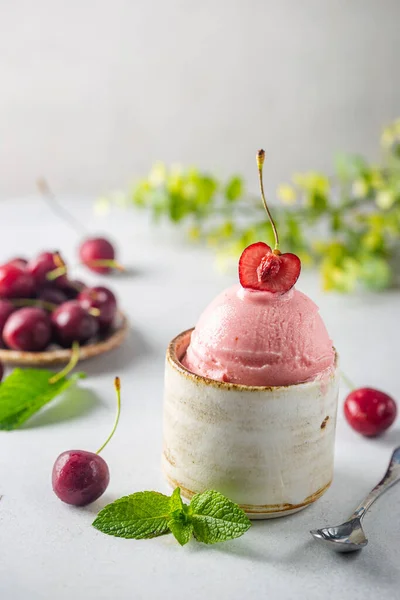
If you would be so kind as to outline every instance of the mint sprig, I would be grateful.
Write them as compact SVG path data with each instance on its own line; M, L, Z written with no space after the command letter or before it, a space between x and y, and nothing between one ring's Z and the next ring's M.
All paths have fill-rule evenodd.
M195 495L189 505L184 504L181 498L180 489L176 488L170 497L156 492L139 492L120 499L108 505L102 509L93 523L93 527L106 534L124 538L139 539L151 538L171 532L182 546L188 543L193 535L197 541L212 544L233 539L241 536L250 528L251 522L240 507L217 491L209 490L203 493Z
M86 376L82 373L77 373L68 378L64 376L56 380L53 371L42 369L23 369L17 368L0 384L0 430L13 430L19 427L44 406L72 385L80 378Z

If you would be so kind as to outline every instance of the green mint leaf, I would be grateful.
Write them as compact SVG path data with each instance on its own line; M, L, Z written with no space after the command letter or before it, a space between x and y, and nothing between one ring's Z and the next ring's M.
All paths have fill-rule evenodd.
M184 511L184 509L188 507L183 503L180 493L180 489L178 486L173 492L170 498L170 512L173 513L176 511Z
M54 372L49 370L39 369L24 369L16 368L6 379L0 386L0 430L13 430L18 428L45 405L76 382L80 378L86 376L82 373L73 374L70 378L64 377L53 384L49 383L50 378L54 377Z
M149 491L135 493L122 498L108 505L102 509L93 523L94 527L106 534L124 538L142 539L155 537L167 533L169 530L168 522L171 516L171 498L157 492Z
M180 488L178 487L173 491L170 501L171 514L168 523L168 527L181 546L188 543L193 533L193 526L190 520L189 513L189 507L183 503L180 494Z
M189 511L190 520L193 526L193 530L196 540L209 544L225 541L239 537L245 533L251 526L251 522L240 507L218 492L211 490L194 496L190 504Z

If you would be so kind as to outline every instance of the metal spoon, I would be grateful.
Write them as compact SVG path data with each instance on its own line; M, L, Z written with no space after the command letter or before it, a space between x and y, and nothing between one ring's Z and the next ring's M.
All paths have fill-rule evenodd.
M346 522L340 525L321 529L317 529L310 531L314 539L330 547L334 550L340 552L350 552L362 549L368 542L361 524L362 519L374 501L393 485L400 481L400 447L397 447L393 453L387 471L383 478L360 504Z

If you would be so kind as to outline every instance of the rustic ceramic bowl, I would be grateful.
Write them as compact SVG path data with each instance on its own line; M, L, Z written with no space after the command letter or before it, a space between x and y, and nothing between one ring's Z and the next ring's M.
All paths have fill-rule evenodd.
M66 364L71 360L72 354L72 349L56 348L40 352L29 352L4 349L0 349L0 361L9 365L21 365L35 367L48 367L60 364ZM93 340L86 345L80 347L79 352L79 362L91 358L95 357L110 351L120 346L125 339L129 331L129 324L126 316L122 313L118 311L116 322L112 330L99 339Z
M238 503L252 519L283 516L300 510L318 499L330 486L333 474L334 444L339 380L337 365L331 374L324 379L296 385L273 387L256 387L219 382L190 373L180 362L188 346L192 329L178 335L171 343L167 352L165 377L163 470L169 485L181 488L182 495L188 498L207 489L216 489Z

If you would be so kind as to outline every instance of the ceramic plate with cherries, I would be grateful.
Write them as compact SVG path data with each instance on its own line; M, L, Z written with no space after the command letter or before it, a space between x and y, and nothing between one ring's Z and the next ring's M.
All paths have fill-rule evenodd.
M59 251L49 250L31 258L14 257L0 266L0 360L6 363L37 365L62 363L70 361L73 343L80 345L80 359L88 358L105 352L121 344L126 335L128 328L126 317L118 310L117 299L112 291L104 285L90 286L79 280L70 278L67 266ZM79 262L100 276L120 267L116 260L114 247L106 238L87 238L79 247Z

